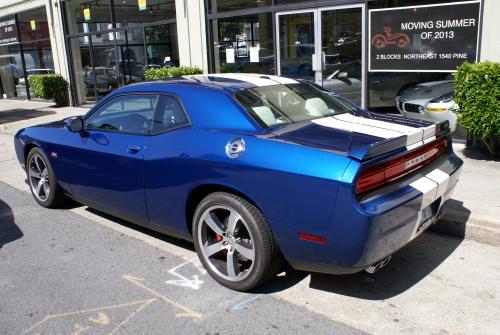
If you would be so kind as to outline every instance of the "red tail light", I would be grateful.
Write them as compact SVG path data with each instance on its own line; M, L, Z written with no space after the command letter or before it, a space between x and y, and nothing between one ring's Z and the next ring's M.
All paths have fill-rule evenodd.
M447 146L447 140L444 138L417 151L407 155L377 166L369 168L363 171L356 184L356 193L358 194L377 187L386 183L392 181L409 173L430 162L442 154L445 150Z

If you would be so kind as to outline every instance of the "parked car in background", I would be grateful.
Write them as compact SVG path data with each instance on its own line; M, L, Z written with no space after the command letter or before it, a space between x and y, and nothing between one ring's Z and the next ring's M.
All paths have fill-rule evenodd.
M83 75L86 96L91 96L95 95L94 80L94 75L97 82L97 91L99 95L105 95L118 88L117 72L113 68L97 67L93 72L91 68L84 68Z
M446 80L442 81L438 81L418 84L407 89L395 98L396 107L403 116L435 122L449 120L451 131L455 131L457 124L457 116L451 109L457 105L453 102L454 88L454 80Z
M31 75L38 75L51 74L55 74L55 71L52 69L28 69L30 70L26 70L28 80ZM21 85L25 85L25 82L24 77L21 76L19 79L19 84Z
M145 64L135 61L129 60L131 61L125 61L119 60L118 65L113 67L114 70L118 70L118 66L120 73L125 75L126 84L132 82L132 77L140 78L140 80L144 80L145 76L145 71L147 70L147 66Z
M398 94L407 88L416 85L421 82L425 82L442 79L443 74L431 72L371 72L367 79L369 82L369 107L387 107L394 106L394 100ZM332 91L339 94L357 104L361 105L362 73L362 65L360 61L349 62L338 68L338 64L334 66L327 66L327 70L323 73L323 86Z
M143 82L123 87L109 94L84 115L19 130L14 140L17 157L25 171L33 197L42 207L57 207L69 197L89 206L140 225L193 242L202 264L214 280L231 289L243 291L249 290L274 277L285 259L297 270L339 274L347 274L365 271L372 273L386 265L394 253L424 232L441 214L441 209L451 196L460 176L463 161L454 154L447 122L433 122L407 119L364 111L343 98L309 81L260 74L210 74Z

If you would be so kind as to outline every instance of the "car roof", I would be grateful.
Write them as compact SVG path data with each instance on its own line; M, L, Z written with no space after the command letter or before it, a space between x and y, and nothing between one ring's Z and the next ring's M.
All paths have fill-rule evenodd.
M125 87L124 89L129 88L132 92L134 87L139 88L138 86L148 87L150 90L154 85L156 90L162 91L161 87L169 85L185 85L234 91L251 88L269 86L283 84L293 84L300 83L296 80L272 75L268 75L245 73L216 74L196 75L186 76L175 78L146 81Z

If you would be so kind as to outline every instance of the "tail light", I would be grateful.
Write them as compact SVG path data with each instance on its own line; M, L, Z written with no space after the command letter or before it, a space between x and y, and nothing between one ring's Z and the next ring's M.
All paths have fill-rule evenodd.
M446 150L447 144L446 138L442 138L442 139L423 148L409 154L374 167L371 167L363 171L356 184L356 194L362 193L366 191L377 187L401 177L416 170L420 167L432 161L439 156Z

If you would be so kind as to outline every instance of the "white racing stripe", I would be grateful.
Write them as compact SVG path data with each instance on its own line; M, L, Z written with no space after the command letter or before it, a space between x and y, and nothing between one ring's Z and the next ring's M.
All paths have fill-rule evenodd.
M437 183L439 185L438 186L435 198L437 198L443 195L447 190L450 177L448 174L438 169L437 169L426 175L427 178Z
M360 117L355 116L351 114L340 114L333 117L337 119L355 124L370 126L388 130L398 132L402 135L407 135L407 146L413 145L415 143L422 140L424 133L424 128L416 128L398 124L383 121Z
M421 210L430 205L436 199L436 195L438 187L437 183L425 177L423 177L410 184L410 186L416 189L422 193L423 197L420 210Z
M248 74L212 74L208 77L214 77L231 79L238 80L251 83L257 86L261 87L266 86L277 85L277 83L284 84L294 84L299 83L292 79L279 77L270 75ZM266 77L268 78L261 78Z
M313 123L326 127L333 128L365 134L378 137L387 139L399 137L405 135L404 133L394 131L375 127L371 126L342 121L331 117L325 118L312 120Z

